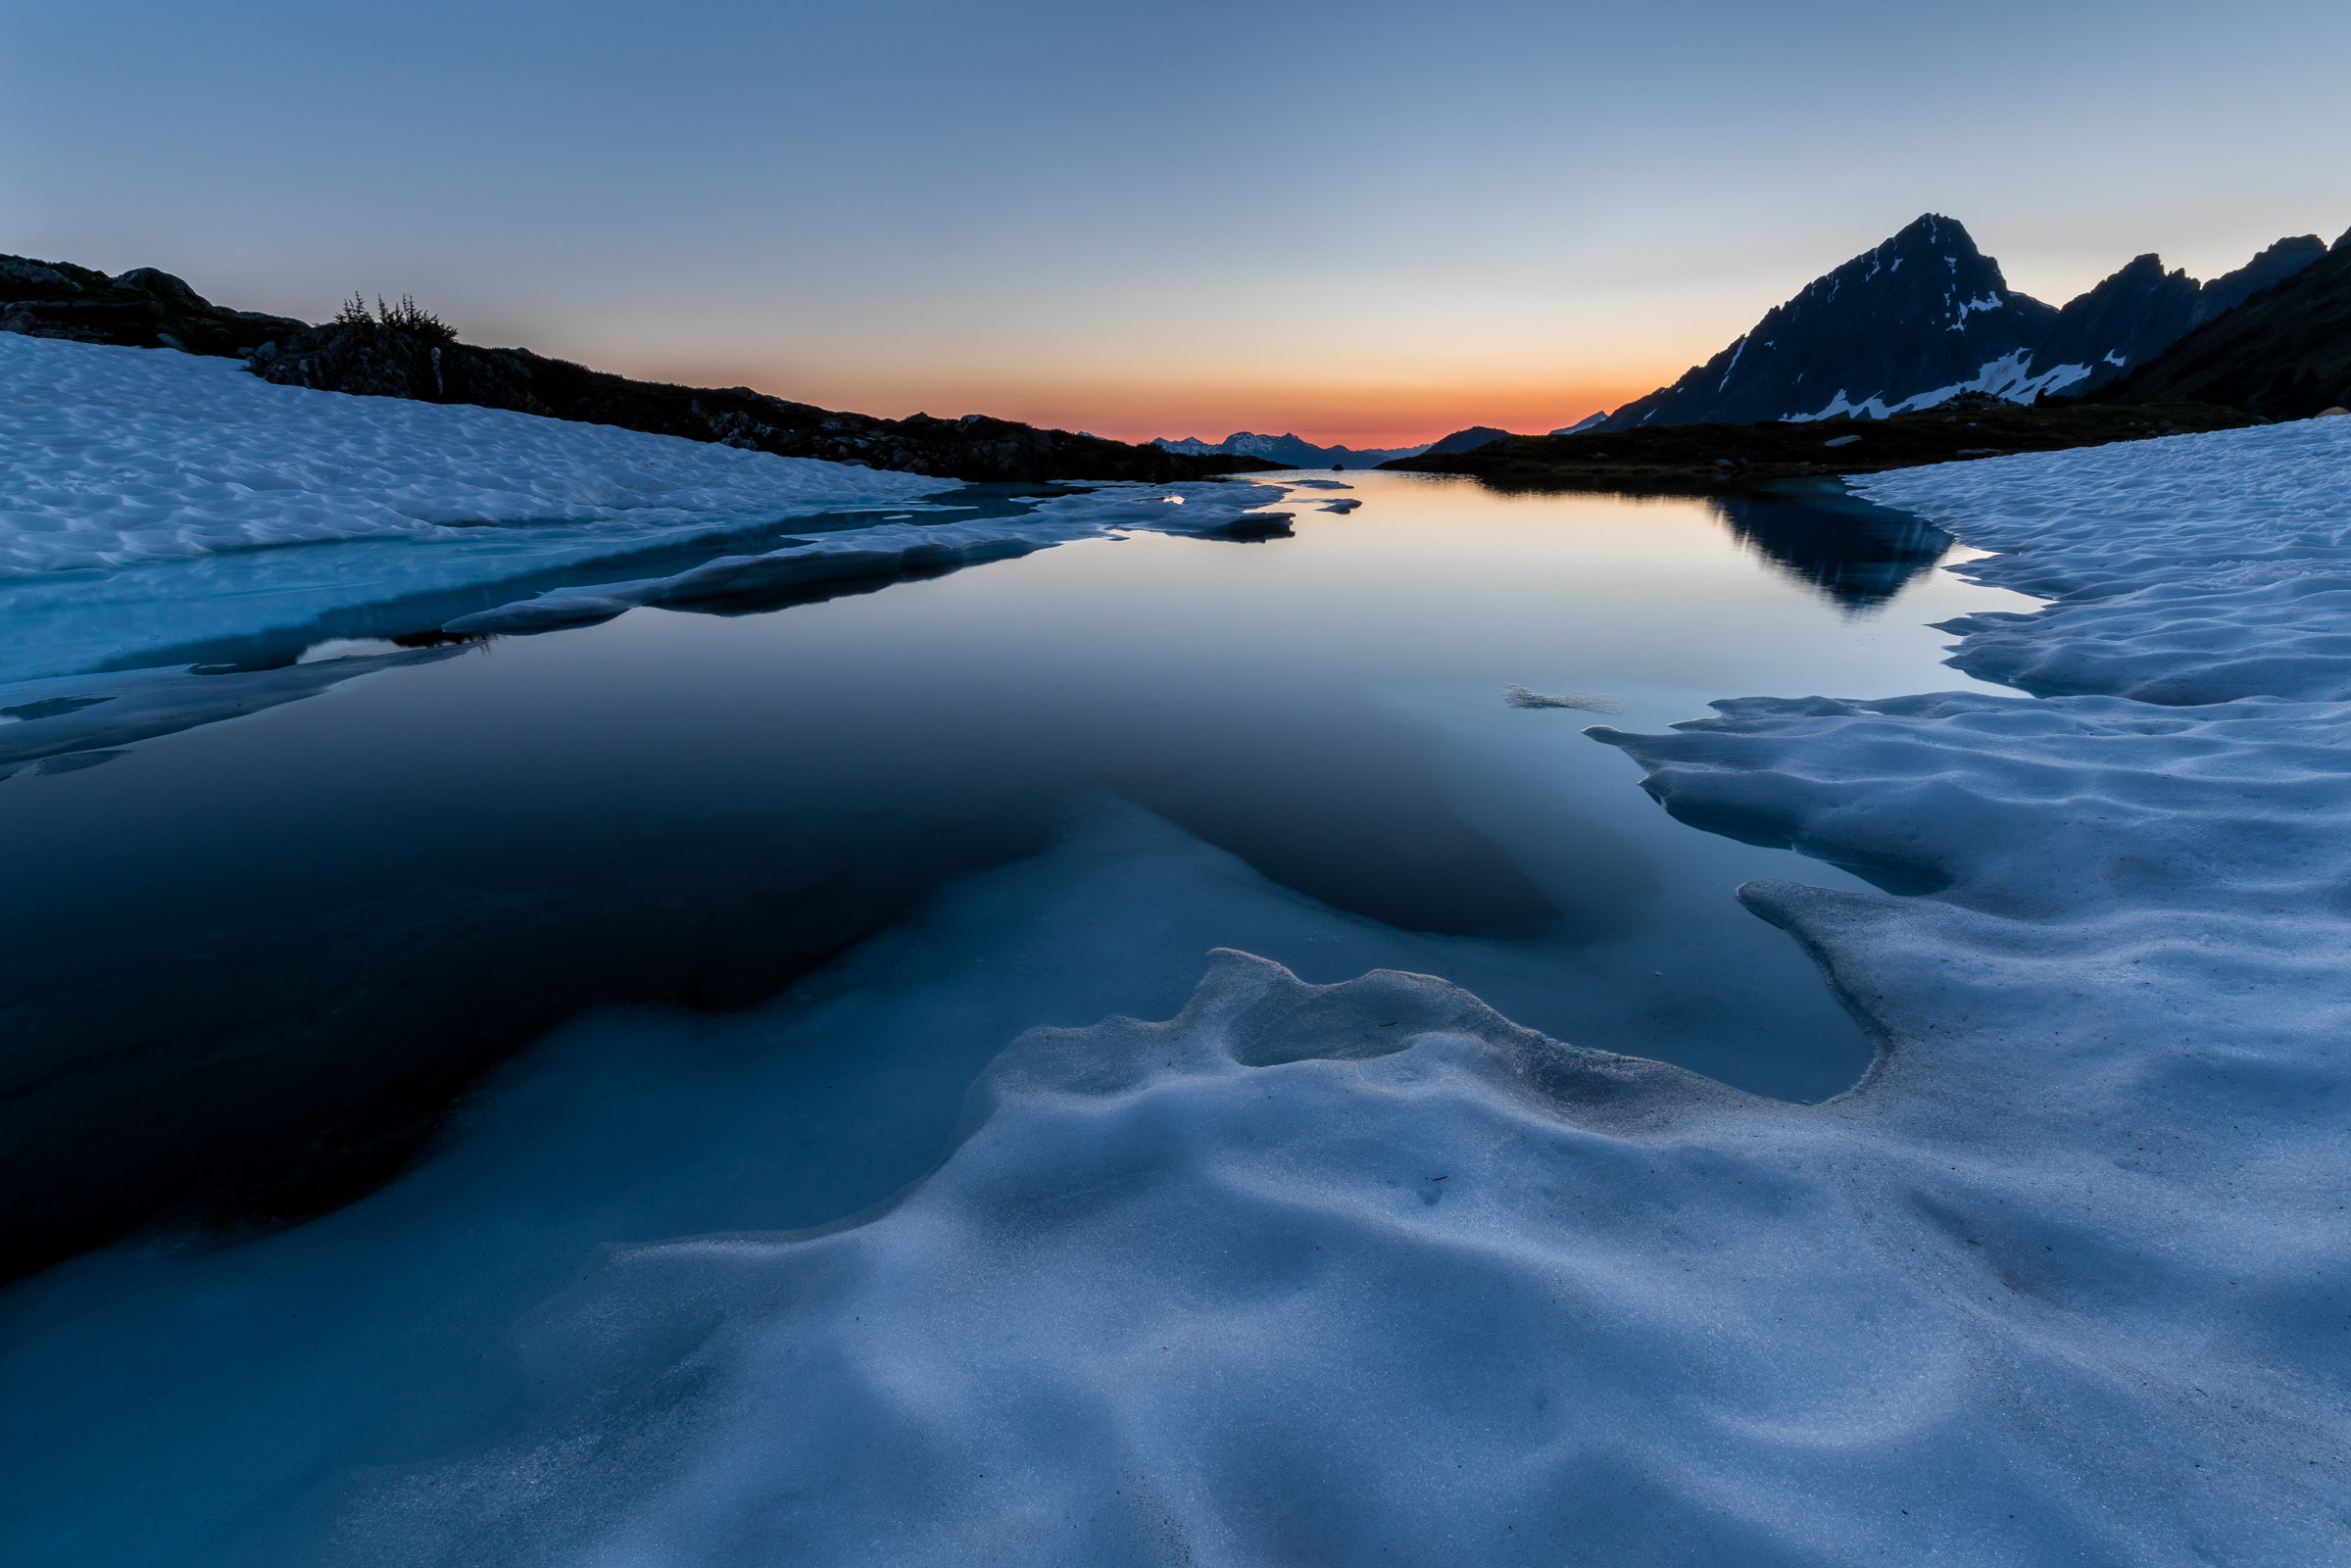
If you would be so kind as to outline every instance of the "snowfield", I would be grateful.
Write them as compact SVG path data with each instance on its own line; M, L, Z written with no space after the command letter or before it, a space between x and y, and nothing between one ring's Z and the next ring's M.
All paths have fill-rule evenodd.
M625 1250L531 1321L548 1396L525 1431L386 1480L357 1514L415 1560L966 1562L1198 1561L2309 1563L2351 1558L2351 1227L2342 1168L2351 1123L2351 708L2332 700L2351 665L2322 671L2350 508L2351 421L2322 422L1910 471L1863 487L2007 553L1973 569L2056 596L2045 613L1966 630L1961 664L2095 678L2079 696L1742 701L1671 736L1619 736L1670 808L1940 891L1923 898L1751 885L1740 896L1810 946L1885 1045L1862 1086L1819 1107L1757 1101L1681 1071L1533 1037L1439 981L1396 973L1319 989L1241 954L1221 959L1177 1020L1033 1033L991 1069L955 1155L882 1217L815 1238L738 1236Z
M969 880L806 989L784 1025L609 1019L575 1031L478 1103L441 1155L369 1199L301 1228L198 1254L116 1249L21 1287L0 1335L0 1466L24 1491L0 1524L11 1561L419 1564L1040 1563L2293 1564L2351 1562L2351 652L2337 636L2351 529L2351 418L1910 470L1858 486L1992 551L1969 572L2052 599L2038 614L1962 621L1958 662L2044 695L1738 700L1667 736L1592 731L1640 760L1669 809L1863 870L1907 896L1754 883L1739 897L1808 946L1882 1046L1860 1086L1817 1106L1757 1099L1674 1067L1545 1040L1436 978L1385 970L1321 988L1239 951L1219 954L1179 1017L1028 1031L994 1060L944 1161L893 1197L814 1230L695 1236L663 1216L773 1169L819 1186L866 1138L823 1117L828 1060L918 1058L1018 1018L1098 1018L1104 975L1183 950L1192 937L1334 918L1161 822L1114 814L1046 856ZM657 601L676 575L617 584L596 613ZM1129 492L1114 526L1180 509Z
M906 500L939 491L941 481L496 410L327 394L265 383L232 360L0 334L0 414L10 437L0 456L0 575L20 576L332 540L445 537L462 528L558 523L673 523L802 504L849 505Z

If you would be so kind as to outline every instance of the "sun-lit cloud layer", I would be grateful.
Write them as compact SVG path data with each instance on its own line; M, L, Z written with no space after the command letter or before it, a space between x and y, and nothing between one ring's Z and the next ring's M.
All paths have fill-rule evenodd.
M340 14L286 2L198 8L126 0L97 15L60 0L18 0L0 64L0 248L104 267L166 266L226 303L320 318L348 291L415 293L479 342L514 342L632 373L735 385L881 414L992 412L1129 437L1274 429L1360 445L1419 440L1470 422L1547 429L1674 378L1816 274L1930 209L1961 218L2021 288L2060 302L2143 249L2208 276L2286 232L2339 233L2351 220L2351 172L2332 122L2351 8L2311 4L1969 5L1741 4L418 4Z

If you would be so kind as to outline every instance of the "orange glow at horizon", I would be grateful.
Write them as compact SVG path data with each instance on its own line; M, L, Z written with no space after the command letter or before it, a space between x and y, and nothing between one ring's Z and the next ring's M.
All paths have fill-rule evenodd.
M1293 433L1314 444L1361 449L1412 446L1472 425L1495 426L1519 433L1543 433L1619 406L1672 380L1681 370L1530 379L1503 376L1474 381L1455 375L1423 383L1341 384L1103 380L1078 373L1063 381L1035 373L983 380L950 371L934 376L789 372L734 362L623 355L611 356L608 367L623 374L690 385L742 386L794 401L898 419L918 412L949 418L972 412L1132 442L1195 436L1213 443L1237 432Z

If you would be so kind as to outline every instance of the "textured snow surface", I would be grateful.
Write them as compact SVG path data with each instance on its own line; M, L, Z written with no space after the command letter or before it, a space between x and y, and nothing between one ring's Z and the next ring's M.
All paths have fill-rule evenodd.
M1982 581L2057 601L2032 615L1977 615L1948 625L1966 637L1955 662L1969 673L2040 692L2108 693L2160 704L2207 704L2252 696L2351 701L2351 431L2324 417L2269 427L2125 443L2064 453L2027 455L1872 476L1855 487L1875 501L1916 512L1997 556L1966 568Z
M1321 990L1241 955L1220 960L1180 1018L1031 1035L992 1069L960 1151L887 1215L826 1236L698 1239L623 1252L530 1324L532 1349L564 1385L531 1431L485 1453L406 1474L366 1511L403 1553L580 1561L1062 1561L2305 1562L2343 1560L2350 1542L2351 1240L2343 1188L2351 983L2351 712L2303 662L2249 664L2227 645L2282 634L2270 580L2325 578L2342 528L2349 439L2321 423L1914 471L1868 486L2007 555L1977 569L2060 598L2014 634L2048 650L2101 646L2114 684L2177 695L2218 679L2232 700L2194 709L2113 695L1738 702L1670 737L1618 736L1673 808L1942 886L1923 899L1753 885L1741 897L1812 946L1886 1045L1861 1088L1821 1107L1760 1102L1681 1072L1535 1038L1437 981L1388 973ZM2118 600L2186 592L2212 626L2183 648L2174 612L2115 621ZM2294 601L2314 637L2337 612L2318 589Z
M24 575L310 542L383 537L435 538L465 527L560 522L672 522L801 504L895 501L939 491L938 480L494 410L319 393L265 383L231 360L0 334L0 575Z

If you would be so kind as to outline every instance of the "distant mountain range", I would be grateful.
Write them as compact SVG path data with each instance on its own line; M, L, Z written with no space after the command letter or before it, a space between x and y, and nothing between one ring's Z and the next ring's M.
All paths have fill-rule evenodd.
M1430 449L1430 444L1389 449L1351 449L1344 445L1318 446L1289 432L1278 436L1243 431L1211 444L1196 438L1157 438L1152 444L1169 452L1192 456L1249 456L1298 467L1368 468L1394 459L1418 456Z
M1234 456L1258 458L1298 467L1370 468L1390 461L1431 454L1456 454L1507 436L1510 432L1489 426L1473 426L1450 433L1434 442L1395 449L1351 449L1344 445L1318 446L1289 432L1279 436L1239 431L1212 445L1196 438L1158 438L1152 444L1170 452L1193 456Z
M1672 384L1614 411L1596 429L1621 430L1663 424L1819 419L1843 415L1878 417L1934 406L1973 391L2020 403L2046 393L2082 397L2160 355L2177 340L2327 257L2329 249L2317 235L2280 239L2234 272L2201 283L2144 254L2060 310L2009 288L1996 261L1983 254L1960 222L1933 214L1816 280L1705 364Z

